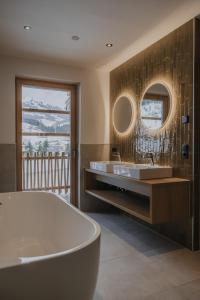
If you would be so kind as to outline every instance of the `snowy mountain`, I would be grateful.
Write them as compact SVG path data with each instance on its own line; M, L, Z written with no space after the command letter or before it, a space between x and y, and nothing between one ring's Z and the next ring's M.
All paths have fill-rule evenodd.
M22 117L22 126L23 132L30 133L70 133L70 115L66 114L51 113L41 112L30 112L24 111ZM69 139L65 137L48 137L40 136L42 137L34 136L23 136L24 151L38 151L38 149L43 149L42 147L44 143L48 144L47 151L58 152L63 152L61 151L69 152ZM46 110L61 110L60 106L52 105L48 104L43 101L36 101L26 97L23 101L23 108L39 109ZM66 103L67 110L69 110L69 103ZM41 150L39 151L45 151Z
M35 113L37 112L23 112L23 131L25 132L29 132L34 133L32 132L43 133L47 132L52 133L69 133L70 131L70 116L65 114L46 113L41 112ZM38 109L51 110L60 110L60 108L55 105L56 106L53 106L47 103L43 102L38 102L34 101L31 99L27 100L27 98L23 103L23 107L26 108Z
M23 107L26 108L38 109L55 110L60 110L62 109L58 106L54 105L52 105L44 101L36 101L30 98L26 97L27 98L23 99ZM67 102L66 105L67 107Z

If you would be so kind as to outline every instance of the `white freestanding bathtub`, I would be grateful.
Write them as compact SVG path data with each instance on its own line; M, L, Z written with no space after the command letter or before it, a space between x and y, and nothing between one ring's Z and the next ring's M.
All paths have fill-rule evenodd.
M19 192L15 193L10 193L0 194L0 300L92 300L97 280L99 260L100 236L100 227L91 219L70 205L65 203L62 198L53 194L44 192Z

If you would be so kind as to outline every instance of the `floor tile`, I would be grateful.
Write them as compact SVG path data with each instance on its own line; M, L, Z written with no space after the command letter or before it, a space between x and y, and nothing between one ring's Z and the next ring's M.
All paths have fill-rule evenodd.
M174 285L179 285L198 279L200 279L200 253L191 252L190 250L186 249L178 249L178 250L167 253L160 255L154 256L151 260L156 267L158 268L159 272L160 272L165 275L166 278Z
M130 255L133 251L133 249L127 244L122 240L115 235L113 233L101 226L101 261L104 261L124 256Z
M183 285L167 289L167 290L154 294L150 296L147 296L143 298L140 299L143 300L199 300L200 298L200 280L196 280Z
M200 252L192 252L173 242L155 233L139 223L127 216L114 213L115 214L90 214L100 225L102 230L101 259L98 281L94 300L195 300L200 299Z
M146 257L133 254L128 256L115 259L106 262L101 263L100 267L98 284L97 285L96 295L98 295L99 299L114 300L132 300L149 295L168 288L172 286L163 276L164 275L158 273L156 268L152 267L149 261Z
M183 247L174 242L152 231L128 216L117 213L113 214L105 214L91 213L90 216L95 219L98 223L104 227L109 230L119 238L131 246L131 247L147 256L151 256L176 250Z

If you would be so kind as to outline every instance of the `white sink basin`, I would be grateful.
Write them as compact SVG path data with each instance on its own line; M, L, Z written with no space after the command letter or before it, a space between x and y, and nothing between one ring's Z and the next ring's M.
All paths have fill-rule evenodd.
M172 168L168 166L162 166L154 165L154 166L143 164L132 164L129 166L127 166L122 164L116 165L116 163L113 167L113 173L118 175L125 176L137 179L150 179L163 178L172 177Z
M126 166L130 166L134 165L132 163L115 161L97 161L95 162L90 162L90 168L96 170L104 172L113 173L113 167L116 165L120 166L121 165Z

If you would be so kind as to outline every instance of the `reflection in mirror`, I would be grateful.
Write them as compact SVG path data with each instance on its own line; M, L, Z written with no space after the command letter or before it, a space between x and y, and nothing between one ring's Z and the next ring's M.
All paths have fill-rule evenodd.
M171 98L168 89L162 84L158 83L153 85L148 88L141 102L140 109L142 122L144 126L154 130L162 128L169 114L170 110L171 103Z
M118 133L120 133L121 134L126 132L129 128L132 122L133 116L133 107L131 101L128 97L124 96L121 96L115 103L113 109L113 124Z

